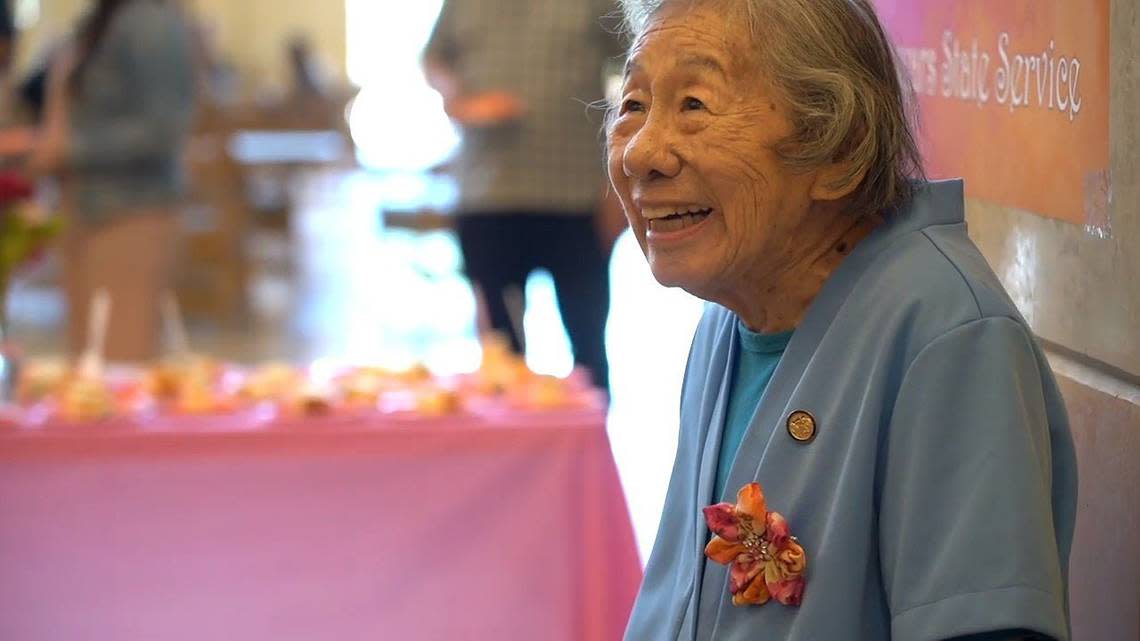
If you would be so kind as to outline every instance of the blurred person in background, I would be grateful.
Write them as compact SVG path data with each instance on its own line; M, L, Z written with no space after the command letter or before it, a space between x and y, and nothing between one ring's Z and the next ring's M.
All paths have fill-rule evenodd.
M340 81L336 72L325 63L318 49L307 35L298 33L285 40L285 53L289 82L287 93L279 107L285 110L285 115L295 128L304 129L341 131L348 138L347 122L345 112L347 104L355 92Z
M321 63L308 38L298 34L288 39L286 43L286 51L288 66L292 83L291 91L295 98L325 97L329 92L330 75Z
M10 85L11 80L10 75L16 48L18 33L15 24L11 4L8 0L0 0L0 165L5 164L13 157L26 153L32 145L32 135L26 127L16 127L15 93Z
M590 119L588 106L604 98L605 64L623 53L620 41L602 22L616 9L611 1L567 2L559 0L446 0L424 53L425 76L443 98L445 110L462 131L461 149L451 168L459 185L457 229L467 275L481 293L491 329L509 335L514 351L521 351L523 338L515 332L521 314L509 307L512 295L522 292L532 270L546 268L555 282L559 307L577 365L588 368L597 387L608 388L608 367L603 336L609 306L608 253L600 242L594 220L605 192L599 135L601 118Z
M10 68L14 56L16 41L16 29L12 11L9 0L0 0L0 73L6 75Z
M178 225L176 212L186 186L181 160L191 124L195 94L194 39L181 8L171 0L98 0L79 26L70 44L55 55L47 77L46 100L39 140L28 161L32 170L60 177L63 209L69 224L63 243L65 288L69 307L68 341L74 356L85 344L87 308L94 290L108 290L114 305L106 338L106 359L133 363L155 357L160 341L159 298L171 280Z

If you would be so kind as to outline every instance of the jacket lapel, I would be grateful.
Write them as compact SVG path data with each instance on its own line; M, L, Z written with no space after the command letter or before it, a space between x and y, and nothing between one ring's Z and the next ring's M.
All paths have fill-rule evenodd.
M927 184L916 195L908 212L895 215L884 225L859 244L828 280L811 305L793 336L765 391L748 431L744 437L730 471L725 492L732 496L737 488L756 480L769 447L775 438L783 437L787 413L799 409L812 411L812 408L790 408L788 404L815 352L830 328L835 317L862 276L880 253L901 237L932 224L957 224L962 218L962 182L956 180Z
M700 434L698 441L701 445L699 471L695 496L690 497L693 547L690 558L694 566L692 589L687 612L678 638L690 641L695 641L697 630L696 616L699 611L700 599L700 586L703 580L704 550L707 540L707 530L702 508L708 504L712 494L715 481L720 439L723 431L737 339L735 328L736 317L724 310L716 334L716 351L710 359L699 416Z

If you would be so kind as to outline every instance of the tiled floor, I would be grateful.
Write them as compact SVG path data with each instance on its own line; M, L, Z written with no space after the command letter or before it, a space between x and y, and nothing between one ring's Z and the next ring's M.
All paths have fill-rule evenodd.
M255 320L249 331L223 330L204 323L191 326L192 342L197 350L244 362L284 359L295 361L369 362L397 365L420 361L441 372L475 368L479 355L474 329L474 300L461 272L456 240L450 233L384 229L378 215L379 208L419 198L419 183L408 178L342 171L311 174L296 184L294 225L290 235L261 234L253 246L258 271L253 290ZM619 240L612 259L612 309L607 335L613 392L609 430L644 558L652 543L675 448L680 381L692 331L700 312L699 302L680 291L663 289L654 282L635 243L627 234ZM572 364L549 277L536 273L527 287L528 307L524 322L528 338L528 362L538 371L564 375ZM15 287L10 306L15 337L37 354L57 353L63 305L48 276L40 275L46 286L24 283Z

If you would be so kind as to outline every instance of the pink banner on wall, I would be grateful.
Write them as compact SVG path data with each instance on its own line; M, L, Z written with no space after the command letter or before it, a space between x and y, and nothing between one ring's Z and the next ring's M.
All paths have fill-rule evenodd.
M920 106L922 146L929 174L934 178L964 177L969 196L1071 222L1095 226L1105 217L1110 191L1108 126L1109 114L1109 0L873 0L913 82Z

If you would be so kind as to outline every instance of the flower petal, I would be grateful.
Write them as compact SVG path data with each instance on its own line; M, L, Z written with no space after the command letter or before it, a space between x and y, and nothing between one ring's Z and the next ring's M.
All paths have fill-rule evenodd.
M784 577L797 577L803 574L806 567L806 556L805 552L798 542L789 540L786 546L776 554L775 562L780 566L781 572Z
M757 576L748 586L743 592L733 595L733 603L738 606L745 605L762 605L768 601L770 597L770 593L766 584L762 577Z
M773 598L786 605L797 606L801 604L805 587L805 582L803 576L771 584L766 584L767 589Z
M728 541L735 542L740 540L739 520L732 505L728 503L720 503L712 506L705 507L703 511L708 527L713 533Z
M750 516L752 519L763 523L766 517L767 512L765 500L763 492L759 483L752 482L742 487L738 493L737 500L736 509L739 513Z
M730 570L730 592L735 595L743 591L760 575L763 570L763 565L748 555L741 555L736 562L733 563Z
M764 580L770 585L783 581L787 578L782 573L779 564L774 561L769 561L764 564Z
M783 548L790 536L789 526L783 516L776 512L767 512L767 524L766 537L770 543L779 548Z
M717 563L724 565L728 565L736 560L738 556L746 552L746 548L741 544L727 541L718 536L711 539L705 549L705 555L710 559Z

